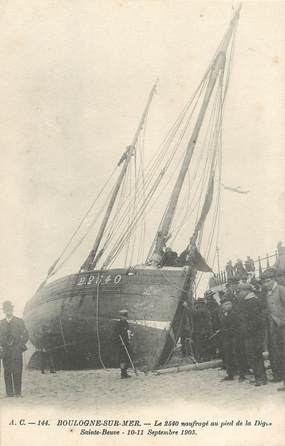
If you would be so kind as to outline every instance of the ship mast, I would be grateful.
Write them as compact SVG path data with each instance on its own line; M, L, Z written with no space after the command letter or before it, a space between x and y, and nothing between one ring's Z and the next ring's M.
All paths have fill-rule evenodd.
M214 88L219 77L224 71L226 60L226 51L238 22L241 5L236 12L231 22L216 56L209 71L209 79L197 119L190 139L187 146L185 156L181 167L180 172L173 189L165 214L158 231L156 237L155 247L151 258L152 264L158 264L163 254L163 249L170 236L170 229L178 202L179 197L192 157L199 134Z
M89 254L87 258L81 267L81 270L87 270L94 269L98 261L102 254L102 251L98 251L107 225L119 192L121 185L126 173L131 158L135 151L139 136L143 128L146 117L157 86L157 80L150 92L147 103L134 136L131 144L127 147L120 160L117 166L120 166L123 162L123 166L114 188L98 233L92 249Z

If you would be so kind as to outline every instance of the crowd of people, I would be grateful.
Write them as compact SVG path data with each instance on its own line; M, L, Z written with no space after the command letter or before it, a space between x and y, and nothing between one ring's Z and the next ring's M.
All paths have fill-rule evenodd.
M210 290L205 293L204 299L197 299L191 310L185 302L185 322L181 337L182 349L182 355L192 354L196 360L200 361L212 359L215 355L222 357L226 375L223 380L230 381L237 375L240 382L244 381L252 372L254 377L252 383L256 386L266 385L268 380L264 364L263 352L268 349L272 376L270 381L277 382L283 381L284 385L277 390L285 391L285 287L279 284L277 280L277 271L273 268L267 268L259 280L252 278L239 280L236 276L228 280L225 291L219 291L219 303L214 297L214 292Z
M234 277L237 278L241 279L247 277L248 273L254 273L255 271L255 263L253 259L249 256L248 255L244 263L241 259L237 259L236 263L233 265L231 260L228 261L225 268L226 270L227 280L228 280Z
M223 380L232 382L238 375L238 381L242 382L249 378L250 382L258 387L265 385L269 382L283 382L283 386L277 389L285 392L285 287L278 283L282 277L277 277L277 271L273 268L267 268L258 281L250 275L241 279L234 276L228 279L225 290L219 290L219 299L215 298L215 291L210 290L206 291L204 298L197 298L191 306L184 300L182 304L184 310L180 336L182 356L189 356L196 361L201 362L221 357L226 374ZM127 372L128 367L135 368L132 361L131 340L131 333L127 319L128 315L127 310L121 310L120 319L114 328L122 379L130 377ZM264 353L268 349L271 372L269 377L265 368L264 359Z
M233 279L243 280L247 281L249 277L255 277L256 272L256 268L255 261L248 255L244 261L238 258L234 264L230 259L226 264L225 270L213 275L210 279L209 283L210 287L214 287L230 281Z
M266 268L259 280L253 278L249 276L240 280L236 277L229 278L225 290L219 290L219 300L214 297L216 293L211 290L206 291L204 298L199 298L190 306L185 299L182 303L183 311L181 334L182 356L191 356L198 362L209 360L221 356L226 375L222 380L233 381L237 375L240 383L253 374L252 383L256 386L266 385L268 381L284 383L278 390L285 391L285 287L279 284L284 282L284 275L277 278L277 270L273 268ZM23 364L23 352L27 349L28 333L23 320L13 315L13 304L9 301L4 301L3 308L5 318L0 321L0 356L2 360L7 397L19 397L23 394L21 387ZM130 366L135 371L131 346L132 333L128 321L128 310L122 309L119 313L119 319L115 326L113 339L117 347L118 359L122 379L129 378L128 370ZM42 348L41 370L43 374L47 365L51 373L55 372L53 359L49 353L49 348ZM264 353L268 349L272 377L269 381L264 363ZM44 325L43 336L47 345L51 335Z

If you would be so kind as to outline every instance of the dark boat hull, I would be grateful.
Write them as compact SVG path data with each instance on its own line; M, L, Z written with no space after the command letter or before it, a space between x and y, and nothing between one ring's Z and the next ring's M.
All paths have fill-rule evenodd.
M34 297L27 304L24 311L24 319L30 334L31 341L37 349L45 348L52 351L58 368L105 367L118 367L117 354L112 336L119 310L125 307L129 312L130 327L134 334L132 345L136 368L143 370L150 370L162 365L171 351L171 347L179 334L180 323L177 319L179 303L183 294L183 288L187 282L187 269L179 268L165 268L161 269L147 268L142 268L129 271L125 269L114 269L106 271L97 271L71 275L55 281L38 290ZM48 327L49 336L43 333L43 326Z

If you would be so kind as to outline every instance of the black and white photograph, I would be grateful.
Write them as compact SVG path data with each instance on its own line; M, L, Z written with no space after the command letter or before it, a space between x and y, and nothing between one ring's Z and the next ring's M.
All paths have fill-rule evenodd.
M0 382L0 445L80 445L93 440L97 446L161 445L276 446L284 445L285 359L285 1L104 0L0 0L0 111L1 169L0 203L1 207Z

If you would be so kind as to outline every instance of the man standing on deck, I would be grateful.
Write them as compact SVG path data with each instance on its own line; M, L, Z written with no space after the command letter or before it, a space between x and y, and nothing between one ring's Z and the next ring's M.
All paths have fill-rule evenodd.
M3 359L4 377L7 397L21 397L21 386L23 363L22 353L27 349L25 344L28 342L28 333L25 327L23 320L14 316L13 313L13 304L9 301L5 301L3 304L3 310L5 317L0 323L0 343Z
M162 258L161 263L161 267L168 266L173 266L171 267L178 266L177 261L178 255L177 257L177 252L173 251L170 247L166 247L165 252Z
M263 285L266 290L266 301L268 312L268 335L269 346L268 344L270 361L273 375L273 381L278 382L283 380L283 386L276 390L285 391L285 287L278 284L276 280L276 270L273 268L267 268L262 275Z
M132 377L127 373L128 368L132 362L131 358L132 352L131 354L130 337L132 336L127 319L128 317L128 311L123 309L119 311L120 320L116 323L114 331L114 338L118 353L118 357L121 371L121 379L124 379Z

